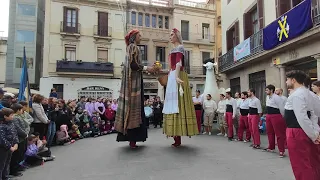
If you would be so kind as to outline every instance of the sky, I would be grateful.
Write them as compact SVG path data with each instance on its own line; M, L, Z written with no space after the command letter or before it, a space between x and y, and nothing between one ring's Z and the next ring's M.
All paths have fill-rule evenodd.
M11 0L0 0L0 36L3 36L7 37L8 35L8 27L9 11L9 1Z

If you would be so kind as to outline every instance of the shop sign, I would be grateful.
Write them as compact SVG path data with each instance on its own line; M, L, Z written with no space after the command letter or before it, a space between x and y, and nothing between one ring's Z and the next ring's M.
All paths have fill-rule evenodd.
M158 89L158 82L145 82L143 83L144 89Z
M104 87L100 86L87 86L89 87L82 88L81 91L110 91L109 88Z

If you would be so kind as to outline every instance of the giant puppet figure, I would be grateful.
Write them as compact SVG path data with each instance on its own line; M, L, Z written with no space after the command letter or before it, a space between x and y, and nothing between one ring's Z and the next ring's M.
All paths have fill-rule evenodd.
M199 134L194 106L192 101L190 85L189 84L188 75L184 69L185 62L184 61L184 48L182 44L182 39L181 34L175 27L170 34L170 40L174 47L171 51L169 57L170 72L169 72L163 111L164 117L164 121L163 130L166 135L174 138L174 144L171 145L174 147L179 147L181 144L181 136L191 136Z
M213 100L217 103L219 102L219 95L220 95L219 91L215 74L215 69L217 65L217 63L208 62L202 66L206 67L206 75L205 88L202 97L204 102L206 99L206 95L209 94L211 95Z
M127 47L127 54L124 66L120 92L118 107L117 112L115 119L115 130L118 131L117 141L129 141L131 149L137 148L136 142L142 142L146 141L147 137L147 132L145 115L144 111L143 76L143 71L156 72L156 68L152 67L143 66L141 65L140 52L137 45L140 44L141 36L138 30L131 30L125 38L126 43Z

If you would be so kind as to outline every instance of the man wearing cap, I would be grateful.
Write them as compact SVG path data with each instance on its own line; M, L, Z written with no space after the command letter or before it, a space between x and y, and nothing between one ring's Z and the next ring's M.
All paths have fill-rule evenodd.
M134 149L137 148L136 142L142 142L146 141L147 137L147 132L145 115L144 110L143 75L143 71L147 71L152 73L159 71L154 67L149 67L141 65L140 51L137 45L140 44L141 39L141 35L139 30L132 30L126 35L125 40L127 47L127 52L126 59L124 63L123 75L121 84L119 100L117 112L115 119L115 130L118 132L117 141L129 141L130 148Z

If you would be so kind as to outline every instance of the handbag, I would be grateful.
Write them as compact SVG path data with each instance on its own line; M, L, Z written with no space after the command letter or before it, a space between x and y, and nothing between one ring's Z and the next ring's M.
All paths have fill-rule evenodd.
M158 78L159 83L163 86L166 86L168 81L168 75L165 75Z

